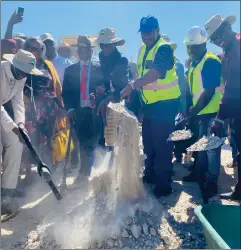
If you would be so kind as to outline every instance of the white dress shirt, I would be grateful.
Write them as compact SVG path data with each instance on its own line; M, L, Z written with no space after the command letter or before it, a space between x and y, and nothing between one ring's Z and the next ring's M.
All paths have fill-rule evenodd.
M51 61L53 64L58 74L61 84L61 85L63 84L63 80L65 69L72 64L74 63L69 59L61 56L60 56L57 54L55 58Z
M11 63L7 61L1 61L1 95L2 104L1 107L1 124L3 128L7 133L11 131L18 123L25 123L25 110L23 96L23 90L26 79L27 78L24 78L20 80L16 80L13 75L11 71ZM2 105L10 101L11 100L14 113L14 116L15 120L13 121L6 111Z

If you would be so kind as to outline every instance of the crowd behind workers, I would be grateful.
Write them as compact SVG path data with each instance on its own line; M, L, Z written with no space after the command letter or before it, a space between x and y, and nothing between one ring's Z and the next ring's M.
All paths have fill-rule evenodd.
M79 35L75 44L67 45L57 50L55 41L51 34L46 33L36 37L27 37L23 34L13 35L13 26L23 20L23 16L14 13L9 21L5 37L1 42L1 128L2 184L1 188L2 208L2 215L12 216L19 210L14 198L25 194L18 189L20 171L25 171L24 186L32 184L34 174L30 168L34 162L31 155L24 145L18 126L27 133L36 149L53 172L64 158L59 155L58 147L62 136L67 136L70 127L74 145L71 150L71 169L78 168L79 174L75 181L74 186L87 181L93 167L95 148L100 147L107 152L114 149L106 146L104 132L107 122L106 111L109 103L124 100L127 108L135 114L142 125L142 132L144 151L146 156L143 183L147 186L151 184L153 193L157 198L172 194L173 152L177 162L181 162L187 146L167 143L168 136L178 128L174 123L178 116L183 118L179 128L190 128L194 135L190 144L204 136L215 135L221 137L229 135L233 152L233 166L238 166L238 181L233 192L219 195L223 199L240 200L241 193L240 184L240 35L232 30L232 24L236 21L234 16L223 17L219 15L213 16L205 23L204 28L195 26L190 29L184 38L188 56L184 66L175 55L176 44L165 34L161 34L158 21L154 16L142 17L139 29L143 44L139 50L137 65L129 63L117 48L125 44L125 40L116 36L115 30L111 28L101 28L96 42L85 35ZM218 193L217 185L221 164L221 148L212 150L200 152L193 154L194 160L189 176L183 177L183 181L203 183L204 190L209 199ZM223 49L222 55L216 55L207 49L208 41ZM98 45L100 49L99 58L93 58L93 50ZM73 58L71 50L75 48L79 58Z

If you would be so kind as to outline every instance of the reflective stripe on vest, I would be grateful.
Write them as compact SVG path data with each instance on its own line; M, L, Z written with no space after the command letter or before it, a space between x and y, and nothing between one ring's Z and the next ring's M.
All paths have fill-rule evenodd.
M202 78L202 74L201 74L203 66L206 60L210 58L217 60L221 63L218 57L214 54L213 53L207 52L199 64L194 68L191 67L188 73L188 83L190 88L192 92L193 101L193 105L194 107L197 103L204 90L203 85ZM221 81L220 86L215 88L215 93L208 105L202 110L198 113L198 115L215 113L218 111L220 102L221 101L224 89L223 79L221 76L220 83ZM192 82L191 81L191 76L193 73Z
M144 86L143 85L142 92L142 98L145 103L148 104L154 103L160 101L166 100L177 99L180 95L180 91L178 83L178 80L175 69L175 64L172 69L167 72L165 79L159 79L154 82L151 83ZM137 66L138 68L138 74L140 77L146 74L146 73L150 70L142 67L146 46L142 45L139 51ZM150 62L153 63L157 50L162 46L167 44L169 43L165 42L161 37L156 44L148 53L144 66L146 66L146 62Z
M199 99L202 94L204 90L202 80L201 72L199 72L199 77L198 75L200 86L200 92L196 94L193 94L193 98ZM221 84L222 85L215 88L215 93L222 93L223 95L224 90L224 86L225 85Z
M158 81L156 81L150 84L143 86L143 89L147 90L151 90L170 89L176 86L177 84L178 86L178 80L175 80L174 82L167 84L158 84Z

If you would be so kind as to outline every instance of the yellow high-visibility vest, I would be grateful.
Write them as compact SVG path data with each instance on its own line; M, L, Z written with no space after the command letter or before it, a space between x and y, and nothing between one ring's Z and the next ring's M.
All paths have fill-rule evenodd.
M159 79L152 83L146 85L142 87L142 97L143 101L147 104L151 104L160 101L175 99L176 99L181 96L180 95L180 91L178 83L178 78L176 74L175 68L175 64L172 69L168 71L167 71L165 79ZM143 62L144 56L146 49L146 45L142 45L139 51L138 62L137 60L138 73L139 77L141 77L147 73L150 70L145 67L143 69ZM150 62L153 63L157 50L162 46L168 44L164 39L160 38L154 46L148 53L145 61L144 64L146 67L146 62Z
M192 95L193 106L195 106L204 90L203 85L201 72L204 64L207 59L211 58L216 60L221 63L219 58L214 54L210 52L207 52L204 56L203 58L196 67L190 67L188 71L188 82L190 90L190 91ZM210 114L218 112L220 102L222 98L224 89L224 85L222 76L221 75L220 82L220 86L215 88L215 93L208 105L202 110L197 115Z

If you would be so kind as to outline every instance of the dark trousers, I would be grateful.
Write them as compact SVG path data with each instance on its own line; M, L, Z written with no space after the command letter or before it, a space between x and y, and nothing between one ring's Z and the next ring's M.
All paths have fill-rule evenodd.
M75 146L73 151L71 153L71 163L72 167L74 165L78 165L79 163L79 148L78 141L74 140L74 146Z
M240 194L241 190L241 175L240 158L240 131L241 127L240 118L241 117L234 119L234 128L235 132L234 137L238 153L237 161L238 163L238 182L235 187L235 191L239 192Z
M81 175L86 176L90 176L91 171L94 160L93 158L94 156L94 150L96 143L96 138L94 130L94 125L93 110L89 108L81 108L76 111L76 124L75 129L77 137L79 141L80 158L80 162L81 166L79 172Z
M171 184L171 179L173 167L172 161L173 143L167 143L167 139L170 134L174 131L175 127L175 123L174 119L177 112L178 106L178 101L174 100L174 101L166 103L161 103L160 106L154 105L154 113L156 113L156 117L149 117L144 112L144 117L142 127L142 134L143 140L144 152L146 156L145 165L144 177L148 179L152 179L155 184L157 189L165 189L170 188ZM149 112L153 111L151 106L149 106L147 111Z
M221 148L217 148L219 149L214 149L206 151L202 151L198 152L198 157L196 165L196 172L198 176L199 179L208 183L213 182L213 183L217 183L220 171L221 161ZM210 136L211 127L213 122L213 118L207 116L201 120L200 119L199 126L199 139L203 137L204 136Z

